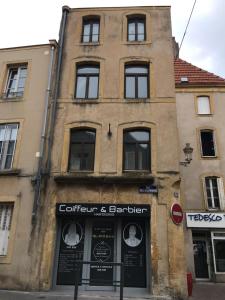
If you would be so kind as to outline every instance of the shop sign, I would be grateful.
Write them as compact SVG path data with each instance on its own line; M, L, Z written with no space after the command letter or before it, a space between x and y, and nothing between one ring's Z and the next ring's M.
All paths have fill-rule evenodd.
M225 214L223 213L201 213L197 212L199 213L186 213L187 227L206 228L225 228Z
M175 203L174 203L171 208L171 217L173 222L177 225L181 224L183 219L183 211L180 205L181 204Z
M146 185L139 187L139 193L156 194L158 193L158 190L156 186L152 185Z
M150 205L134 204L100 204L80 203L58 203L56 206L56 215L61 216L70 216L74 215L85 216L105 216L103 217L112 216L130 216L149 217L150 215Z

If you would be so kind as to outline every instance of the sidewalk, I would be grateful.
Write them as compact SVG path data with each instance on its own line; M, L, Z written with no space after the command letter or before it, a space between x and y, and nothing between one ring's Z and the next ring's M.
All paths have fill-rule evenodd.
M212 282L202 283L203 282L194 284L193 291L193 296L188 299L192 300L225 300L225 283L210 283Z

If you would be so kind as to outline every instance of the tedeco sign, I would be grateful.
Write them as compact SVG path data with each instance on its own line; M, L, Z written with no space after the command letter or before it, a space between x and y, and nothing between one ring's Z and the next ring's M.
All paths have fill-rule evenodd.
M171 217L173 222L177 225L181 224L183 220L183 212L182 208L179 203L174 203L171 207Z

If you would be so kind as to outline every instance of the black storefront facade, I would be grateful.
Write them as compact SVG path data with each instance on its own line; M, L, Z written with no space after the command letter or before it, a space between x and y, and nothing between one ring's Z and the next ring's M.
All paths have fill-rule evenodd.
M123 263L123 279L125 291L129 291L141 293L150 292L150 221L150 205L144 204L121 204L77 203L56 203L57 231L55 261L53 284L54 288L66 288L74 285L76 273L77 262L79 262L79 279L81 284L81 279L89 279L86 281L83 280L80 289L83 290L116 291L120 290L112 285L118 284L121 278L120 265L114 266L108 263ZM82 264L83 261L92 263Z

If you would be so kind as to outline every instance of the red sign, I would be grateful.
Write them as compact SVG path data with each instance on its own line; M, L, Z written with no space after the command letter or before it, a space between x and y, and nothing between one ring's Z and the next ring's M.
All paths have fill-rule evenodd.
M174 203L171 208L171 217L174 223L177 225L181 224L183 219L183 212L181 207L180 204L176 203Z

